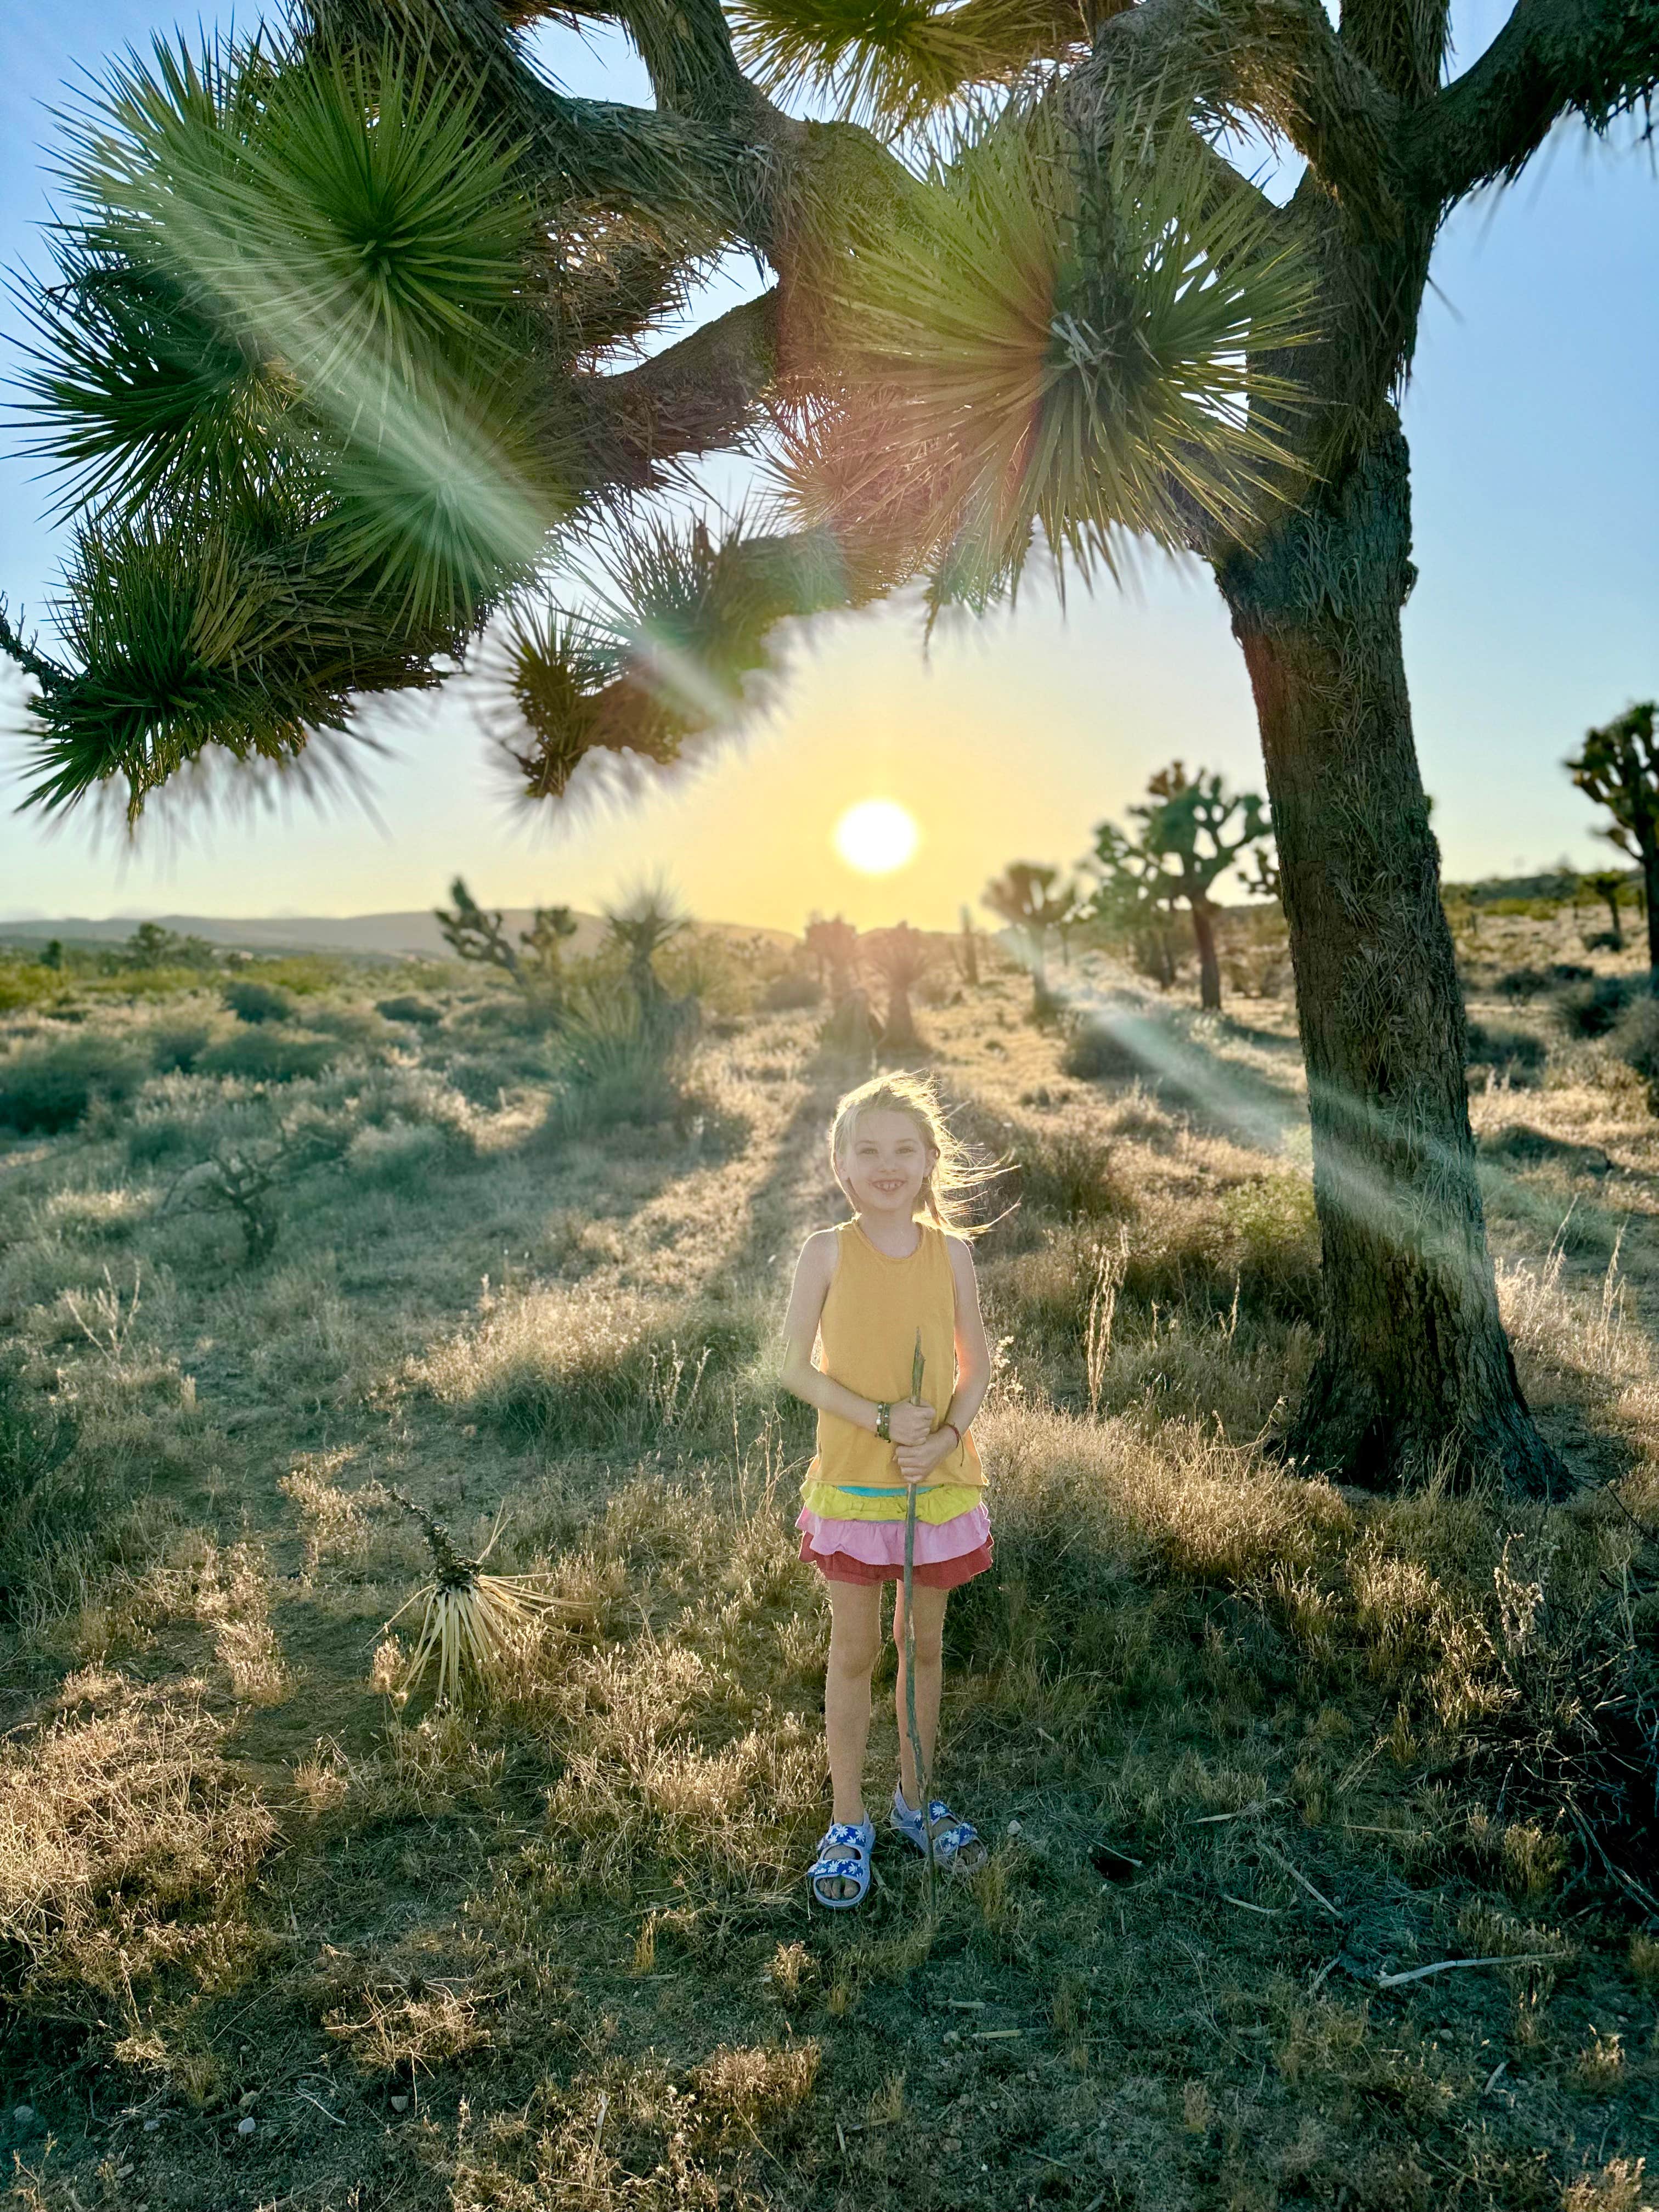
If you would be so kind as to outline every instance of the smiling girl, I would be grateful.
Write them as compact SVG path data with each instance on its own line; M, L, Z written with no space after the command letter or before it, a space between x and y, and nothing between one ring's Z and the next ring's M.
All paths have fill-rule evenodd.
M925 1855L931 1827L935 1864L963 1874L985 1863L977 1832L937 1797L924 1810L907 1726L902 1576L908 1491L918 1493L914 1583L916 1720L924 1771L931 1773L941 1692L943 1625L949 1591L989 1566L991 1548L982 1470L969 1429L989 1382L990 1364L972 1262L958 1211L964 1191L984 1178L967 1164L930 1085L918 1077L879 1077L842 1098L830 1133L830 1163L854 1218L808 1238L798 1262L786 1323L785 1386L818 1410L817 1449L803 1486L801 1555L824 1577L832 1612L824 1704L834 1816L807 1875L813 1896L830 1910L855 1906L868 1893L875 1834L863 1802L863 1771L871 1719L871 1674L881 1645L881 1587L894 1582L900 1765L889 1826ZM920 1402L911 1402L912 1363L919 1329L925 1363Z

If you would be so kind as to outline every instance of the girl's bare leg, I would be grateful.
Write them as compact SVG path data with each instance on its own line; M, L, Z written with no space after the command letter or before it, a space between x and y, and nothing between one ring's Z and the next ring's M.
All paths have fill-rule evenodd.
M942 1689L942 1631L949 1591L917 1584L914 1589L915 1662L916 1721L924 1764L932 1774ZM898 1727L902 1787L906 1802L914 1808L921 1808L921 1784L913 1757L908 1722L902 1583L896 1585L893 1635L898 1659L896 1709Z
M831 1610L831 1635L825 1680L826 1737L833 1791L833 1820L855 1826L864 1820L863 1774L871 1719L871 1676L880 1647L880 1586L833 1583L828 1584Z

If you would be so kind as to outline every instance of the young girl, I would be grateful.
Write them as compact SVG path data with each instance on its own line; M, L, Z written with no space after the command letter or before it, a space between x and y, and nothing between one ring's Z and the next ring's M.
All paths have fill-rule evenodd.
M803 1486L801 1557L816 1565L827 1583L832 1620L824 1701L834 1816L807 1875L813 1896L830 1910L856 1906L868 1892L875 1833L863 1804L863 1768L871 1720L871 1675L881 1644L881 1587L894 1582L900 1767L889 1826L925 1855L931 1826L935 1864L955 1872L971 1872L987 1856L975 1829L935 1797L924 1811L907 1723L902 1577L908 1491L918 1492L914 1579L916 1721L923 1765L930 1772L940 1701L942 1628L949 1590L987 1569L992 1555L982 1472L969 1429L989 1380L990 1363L969 1248L955 1220L952 1202L980 1176L967 1164L930 1085L917 1077L878 1077L841 1099L829 1138L833 1173L854 1212L850 1221L809 1237L798 1262L786 1323L785 1386L818 1409L817 1449ZM926 1361L920 1403L910 1402L917 1330Z

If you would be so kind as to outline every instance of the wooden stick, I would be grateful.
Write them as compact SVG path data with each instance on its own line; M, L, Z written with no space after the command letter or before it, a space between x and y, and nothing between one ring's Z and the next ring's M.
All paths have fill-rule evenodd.
M903 1572L904 1634L903 1643L906 1679L906 1715L914 1770L920 1794L927 1867L927 1901L930 1917L933 1910L934 1853L930 1807L932 1776L924 1769L916 1710L915 1679L915 1648L913 1606L915 1553L917 1517L917 1484L908 1483ZM918 1326L913 1358L912 1401L919 1405L925 1364L921 1329Z
M1381 1989L1395 1988L1452 1970L1504 1966L1560 1965L1567 1962L1563 1954L1516 1954L1443 1960L1404 1973L1379 1975L1376 1985Z

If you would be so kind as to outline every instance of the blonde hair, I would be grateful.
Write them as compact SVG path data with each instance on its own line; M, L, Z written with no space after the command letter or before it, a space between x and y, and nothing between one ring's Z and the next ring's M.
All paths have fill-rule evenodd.
M977 1162L950 1127L945 1109L930 1078L902 1072L878 1076L845 1094L838 1102L828 1136L831 1170L841 1182L841 1165L854 1139L859 1121L866 1112L891 1111L913 1120L927 1146L938 1155L919 1193L921 1211L938 1226L961 1237L973 1237L991 1224L975 1222L969 1209L973 1198L1003 1171L1003 1164Z

